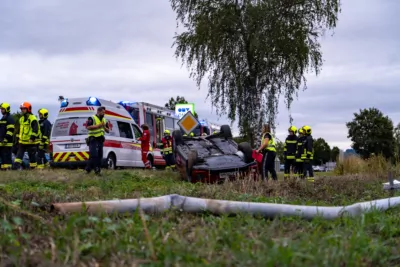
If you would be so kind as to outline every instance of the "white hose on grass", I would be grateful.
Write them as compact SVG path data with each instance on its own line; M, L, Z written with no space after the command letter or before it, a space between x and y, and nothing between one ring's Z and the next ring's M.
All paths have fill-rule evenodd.
M385 211L393 207L400 206L400 197L396 197L357 203L351 205L331 207L327 206L307 206L283 204L263 203L246 202L206 199L182 196L175 194L157 197L119 200L112 200L88 202L60 203L53 203L52 210L63 213L78 212L85 211L92 214L105 212L108 213L121 213L134 212L139 208L144 212L149 214L160 213L173 209L178 209L190 213L195 213L210 212L217 215L230 214L247 214L261 216L267 218L273 218L277 216L298 216L305 219L310 219L319 217L330 220L346 215L351 216L357 216L370 211L375 210Z

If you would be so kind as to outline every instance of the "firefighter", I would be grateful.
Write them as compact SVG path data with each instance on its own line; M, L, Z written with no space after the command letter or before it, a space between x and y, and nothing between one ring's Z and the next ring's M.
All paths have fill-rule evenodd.
M142 124L141 127L143 131L143 133L141 137L137 139L142 142L141 143L142 160L146 169L150 169L151 167L151 162L148 160L147 155L150 150L150 133L149 128L147 124Z
M262 179L267 179L268 181L268 172L270 172L273 180L277 180L277 176L275 168L276 148L275 140L274 139L270 131L270 126L268 125L264 125L263 128L261 141L261 145L257 151L258 152L262 152L263 156L262 163Z
M39 140L40 140L37 159L37 167L38 169L42 169L49 166L49 164L47 160L45 155L49 145L49 142L51 130L52 125L48 119L49 113L47 109L41 108L43 109L39 109L38 113L39 117L39 123L40 131Z
M166 163L166 169L168 170L172 168L173 169L175 168L175 164L174 159L172 148L172 143L173 141L169 130L165 130L164 132L164 136L162 139L163 149L162 151L164 159Z
M87 142L89 147L89 160L87 165L85 169L89 174L93 169L96 175L100 175L103 156L103 149L105 138L105 133L109 133L109 126L107 121L104 117L106 108L104 107L98 107L96 114L88 118L86 128L88 131L88 138Z
M303 150L303 142L305 138L304 132L303 128L301 128L298 130L299 134L297 141L296 156L296 164L295 173L296 177L303 179L304 178L303 173L304 175L304 163L301 157Z
M14 169L20 169L23 162L23 158L26 151L28 153L29 161L30 162L29 166L31 169L35 169L37 165L36 155L37 151L37 147L39 143L40 127L37 118L32 113L32 105L28 102L23 102L20 106L20 108L22 115L19 121L19 128L17 132L17 137L18 149L14 163Z
M296 160L297 139L297 128L294 126L290 126L288 129L289 134L286 139L284 145L284 160L285 158L284 167L284 178L285 180L290 177L290 173L293 166L294 168Z
M8 170L12 168L12 154L13 138L15 126L15 122L13 118L10 113L11 109L10 104L6 103L2 103L0 106L2 117L0 121L0 152L1 166L1 170Z
M310 126L307 125L303 127L305 137L303 141L303 152L301 156L301 157L304 162L304 177L306 177L309 182L314 182L314 177L312 165L313 157L313 143L312 130ZM309 176L307 177L307 172Z

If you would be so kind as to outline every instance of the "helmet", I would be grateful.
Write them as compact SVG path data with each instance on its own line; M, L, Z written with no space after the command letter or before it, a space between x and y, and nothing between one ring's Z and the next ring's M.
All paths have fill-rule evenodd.
M166 135L170 135L170 131L169 130L165 130L164 133Z
M10 113L11 109L10 104L8 103L1 103L0 106L1 109L6 109L4 110L8 113Z
M194 135L193 131L192 133L191 131L190 136L193 137Z
M30 114L32 111L32 107L30 103L28 102L24 102L20 105L20 109L25 109L23 108L27 109L27 110Z
M303 131L304 129L305 134L310 135L312 132L312 130L310 126L307 125L303 127Z
M293 132L295 135L297 132L297 128L296 127L292 125L292 127L291 125L288 129L289 132Z
M304 134L304 129L301 127L299 130L299 134Z
M43 117L47 119L49 114L48 110L43 108L41 109L39 109L38 113L42 115Z

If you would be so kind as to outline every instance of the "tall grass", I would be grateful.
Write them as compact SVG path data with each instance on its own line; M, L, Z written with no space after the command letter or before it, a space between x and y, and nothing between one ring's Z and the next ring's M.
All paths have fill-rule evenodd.
M381 155L376 155L378 156L373 156L365 160L357 156L349 156L340 161L337 161L336 167L334 171L336 175L362 174L366 174L376 176L385 176L390 170L396 175L400 174L400 164L392 164L388 161Z

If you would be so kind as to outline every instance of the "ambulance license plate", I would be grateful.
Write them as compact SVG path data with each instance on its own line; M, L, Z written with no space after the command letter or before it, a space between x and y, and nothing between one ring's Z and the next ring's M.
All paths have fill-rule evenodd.
M80 148L80 144L66 144L65 147L65 149L78 148Z
M236 172L228 172L224 173L220 173L219 175L220 179L228 179L228 178L236 175Z

